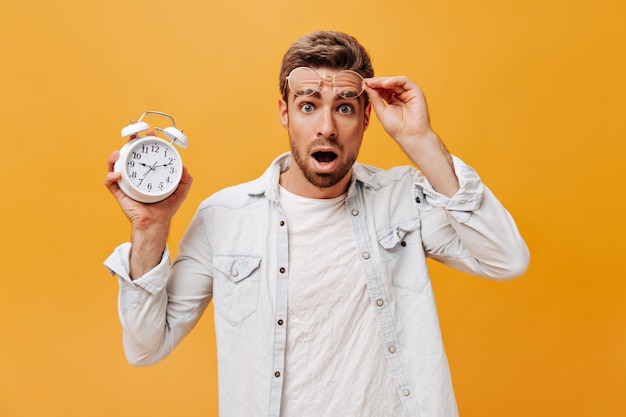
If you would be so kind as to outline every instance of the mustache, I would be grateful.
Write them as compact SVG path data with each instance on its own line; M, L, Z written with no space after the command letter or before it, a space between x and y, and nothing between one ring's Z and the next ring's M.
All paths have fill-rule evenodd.
M317 138L309 144L309 149L320 147L332 149L335 149L339 151L343 150L343 146L333 140L330 140L322 138Z

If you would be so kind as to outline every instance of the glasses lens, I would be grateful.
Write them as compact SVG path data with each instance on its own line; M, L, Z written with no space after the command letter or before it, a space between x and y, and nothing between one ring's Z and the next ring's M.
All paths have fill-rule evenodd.
M363 79L361 75L356 72L348 70L344 70L337 72L334 78L334 87L336 94L343 98L357 98L363 91Z
M321 78L315 71L307 67L298 67L291 71L290 75L288 77L288 85L292 92L297 96L308 96L313 94L319 90L321 83Z
M323 78L330 82L331 78L329 75L320 76L317 72L308 67L298 67L291 71L287 78L289 87L295 96L309 96L317 92L321 86ZM337 95L343 98L355 98L361 95L363 91L363 78L359 73L349 70L342 70L337 72L332 80L334 90Z

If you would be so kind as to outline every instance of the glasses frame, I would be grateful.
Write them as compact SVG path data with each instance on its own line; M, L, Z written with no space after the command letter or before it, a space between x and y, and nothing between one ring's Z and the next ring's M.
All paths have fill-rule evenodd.
M336 95L342 98L358 98L364 93L364 79L362 75L355 71L349 70L341 70L337 72L332 76L327 74L321 75L315 70L313 68L305 66L300 66L291 70L285 81L285 89L288 87L291 92L297 97L308 97L318 92L322 87L324 80L330 80L334 91ZM307 69L317 75L319 79L318 86L308 94L297 93L291 84L291 77L295 70ZM335 84L335 80L338 74L355 74L361 80L360 91L357 95L349 96L344 95L339 92Z

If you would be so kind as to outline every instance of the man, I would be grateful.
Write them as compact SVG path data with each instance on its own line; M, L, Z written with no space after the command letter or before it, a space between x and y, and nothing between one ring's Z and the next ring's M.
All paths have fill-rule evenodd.
M112 153L105 182L132 223L132 243L123 244L105 261L106 266L120 277L120 310L125 351L131 364L148 365L163 359L194 327L210 300L214 301L219 377L220 416L347 416L376 417L454 416L458 415L425 259L430 257L465 272L502 280L523 274L530 255L511 217L470 167L451 155L431 127L423 92L407 77L374 77L369 57L362 46L347 34L323 31L310 34L295 42L284 56L280 77L279 117L289 136L292 151L277 158L259 179L218 192L202 203L179 244L179 256L170 268L166 241L170 221L186 196L192 181L186 170L176 194L160 203L144 205L127 198L115 184L120 177L111 170L118 153ZM399 167L386 171L355 163L373 109L386 131L419 168Z

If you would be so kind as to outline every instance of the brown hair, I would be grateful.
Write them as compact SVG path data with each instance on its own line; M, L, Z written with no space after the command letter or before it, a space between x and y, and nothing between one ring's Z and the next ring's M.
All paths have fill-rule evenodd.
M284 55L279 76L279 86L284 99L287 100L288 91L285 87L286 79L290 72L295 68L303 66L314 67L324 67L337 70L353 70L365 78L373 77L374 73L370 58L366 50L355 38L342 32L328 31L319 31L307 34L293 43ZM369 97L364 93L366 105Z

